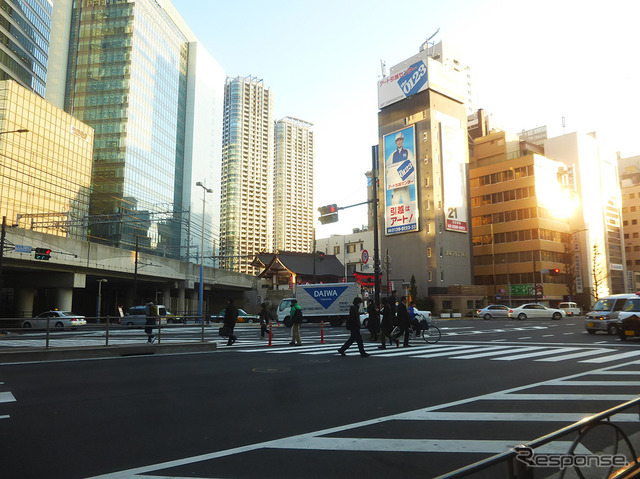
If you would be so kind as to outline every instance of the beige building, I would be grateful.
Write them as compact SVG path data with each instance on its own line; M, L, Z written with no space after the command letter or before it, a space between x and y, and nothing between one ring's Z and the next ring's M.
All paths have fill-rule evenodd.
M286 117L275 122L274 197L274 214L273 251L304 252L311 252L313 240L313 190L314 154L315 147L313 127L311 123L294 118Z
M466 78L462 72L456 72L431 57L429 49L421 49L419 53L391 68L390 74L378 81L378 169L376 173L380 186L378 190L381 263L390 265L389 280L397 290L415 277L418 298L446 294L450 285L471 285L471 218L468 206L468 170L467 113L465 101L467 95ZM386 280L382 292L386 292Z
M621 191L623 235L626 261L628 289L630 291L636 291L640 285L640 156L630 158L618 159Z
M273 94L264 84L263 80L252 77L227 78L225 86L223 128L223 152L222 156L220 233L221 251L220 268L254 275L259 271L250 264L257 253L271 251L273 243L273 171L274 151Z
M564 165L540 155L541 149L503 131L493 131L474 140L470 161L470 184L475 285L485 285L487 300L514 305L536 301L556 305L568 294L567 284L571 275L569 248L570 230L566 218L558 217L560 200L563 189L558 179L564 171ZM555 269L560 270L558 275L553 274Z
M48 103L41 97L13 81L1 81L0 86L0 172L0 213L7 218L7 224L50 234L84 239L86 234L85 221L88 214L93 150L94 130L60 109Z

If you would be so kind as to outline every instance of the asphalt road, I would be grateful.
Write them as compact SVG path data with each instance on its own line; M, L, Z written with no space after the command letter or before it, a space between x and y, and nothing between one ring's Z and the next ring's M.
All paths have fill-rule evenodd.
M378 350L373 343L366 343L372 357L361 359L354 346L344 358L335 351L348 335L344 328L324 328L324 343L320 343L320 327L303 325L303 347L289 347L286 327L277 329L271 347L254 325L238 327L240 341L229 348L222 341L217 352L207 353L0 365L0 446L3 453L2 478L156 477L245 478L325 478L329 477L414 478L434 477L545 434L592 414L636 397L640 383L633 380L640 371L640 344L604 335L586 335L581 318L558 321L441 321L443 338L436 346L412 339L413 347ZM477 477L499 477L494 469ZM602 447L596 441L589 450Z

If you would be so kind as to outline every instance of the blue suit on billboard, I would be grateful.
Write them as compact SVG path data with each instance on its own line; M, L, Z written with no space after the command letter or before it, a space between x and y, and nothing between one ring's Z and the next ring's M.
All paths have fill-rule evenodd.
M409 151L403 148L399 149L397 149L392 155L392 164L406 161L409 157Z

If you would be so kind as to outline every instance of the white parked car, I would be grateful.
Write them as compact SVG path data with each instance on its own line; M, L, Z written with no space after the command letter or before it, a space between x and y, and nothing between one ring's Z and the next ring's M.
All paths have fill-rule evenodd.
M520 320L525 320L528 318L544 318L556 320L566 317L566 313L560 309L550 308L537 303L528 303L509 310L509 318L516 318Z
M24 328L47 329L47 323L49 323L49 329L57 329L74 328L78 326L83 326L87 324L84 316L77 315L69 311L50 310L42 313L34 317L34 318L22 320L21 325Z
M416 316L419 321L423 319L431 319L431 311L422 311L416 309ZM366 311L362 313L360 313L360 317L361 327L366 328L368 327L368 321L369 315ZM380 313L380 318L382 321L382 310Z
M562 302L558 305L558 309L565 311L566 315L569 316L576 316L581 315L581 311L577 304L574 302Z
M508 318L510 309L507 305L495 305L490 305L482 309L477 311L478 316L486 320L489 320L493 318Z

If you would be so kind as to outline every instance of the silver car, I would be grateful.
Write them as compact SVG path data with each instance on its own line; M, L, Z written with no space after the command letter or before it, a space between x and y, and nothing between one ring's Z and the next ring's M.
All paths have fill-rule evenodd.
M493 318L508 318L510 309L507 305L490 305L477 311L478 316L486 320L489 320Z
M509 310L509 318L516 318L520 320L525 320L528 318L544 318L558 320L566 316L566 314L563 310L547 307L541 304L535 303L528 303Z
M54 329L58 329L73 328L86 325L86 320L84 316L74 314L73 312L67 311L52 310L41 313L33 318L22 320L21 325L22 328L28 328L47 329L47 327Z

